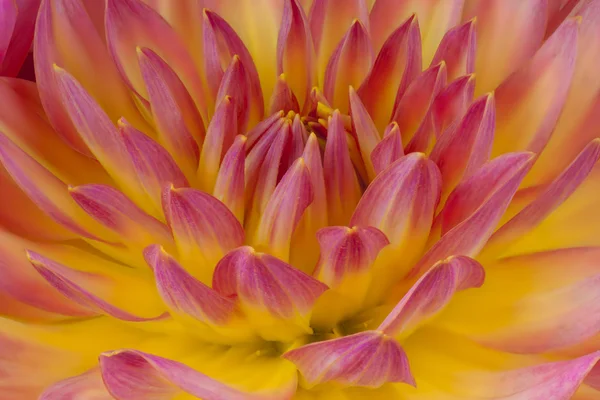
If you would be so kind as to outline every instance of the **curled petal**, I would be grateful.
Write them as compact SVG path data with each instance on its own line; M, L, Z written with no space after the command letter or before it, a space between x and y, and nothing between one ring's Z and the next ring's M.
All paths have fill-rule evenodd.
M456 190L468 195L470 214L461 210L464 219L445 234L428 251L410 273L414 276L429 268L438 261L453 255L462 255L473 257L477 255L492 234L524 177L530 169L533 162L533 155L529 153L521 153L519 154L510 154L488 162L473 175L462 183ZM506 166L508 162L510 166L509 173L506 173ZM482 185L482 181L488 184Z
M289 255L292 236L304 212L313 200L313 191L310 172L303 158L299 158L286 173L276 188L267 204L260 220L254 242L259 249L265 249L271 254L285 261L289 260Z
M288 79L289 84L302 109L309 98L309 94L316 81L316 67L314 49L311 34L306 15L297 0L285 0L283 14L277 44L277 73L280 74L284 73Z
M244 230L236 218L226 206L214 197L198 190L186 188L171 188L166 190L163 199L164 212L169 225L172 229L180 259L186 268L205 283L210 282L213 270L217 262L230 250L244 244Z
M70 194L77 204L93 218L100 223L126 239L129 243L134 243L138 246L144 247L151 243L157 242L169 245L173 240L168 227L161 222L144 212L123 194L110 186L89 184L69 188Z
M431 158L438 166L442 175L443 191L447 193L463 178L467 178L482 166L490 157L494 136L495 120L494 99L492 95L484 95L473 103L460 122L451 129L447 130L438 140L431 154Z
M325 71L324 86L324 95L328 99L330 104L339 108L341 113L346 114L348 110L347 90L349 86L358 87L367 75L372 65L374 57L373 51L368 33L365 27L360 21L356 20L352 25L337 47L329 60Z
M119 350L114 352L104 353L100 356L100 367L105 385L110 393L118 399L127 400L137 400L141 398L153 399L168 398L185 393L204 399L259 400L274 400L278 398L288 398L291 385L274 392L261 394L242 391L220 382L181 363L139 351L133 350Z
M214 273L212 287L225 297L235 296L239 299L242 310L247 314L250 321L256 328L259 334L266 340L280 340L293 338L303 333L310 333L309 320L311 311L315 301L328 288L324 284L284 262L268 254L256 253L253 248L245 246L228 253L218 264Z
M416 17L412 16L392 33L383 45L368 75L357 91L371 117L378 129L382 129L389 121L392 115L393 107L399 100L411 81L416 77L421 70L421 44L418 25Z
M184 166L191 177L191 170L195 170L199 159L199 145L204 138L204 123L183 83L167 63L149 48L138 48L138 55L141 73L148 95L150 105L160 136L160 141L177 161Z
M216 198L227 206L241 223L243 223L244 214L245 162L246 151L245 147L247 140L247 136L238 135L224 157L217 177L213 194Z
M376 388L388 382L403 382L414 386L415 383L410 371L407 357L403 350L394 339L380 332L368 331L344 337L310 344L284 353L284 357L294 363L301 373L304 379L304 386L310 388L318 384L330 382L339 384L343 386L358 386Z
M28 250L27 257L37 271L55 288L62 294L76 303L81 305L100 315L105 314L121 320L136 322L155 320L166 318L166 313L157 316L147 317L141 317L123 309L113 305L86 288L87 287L94 288L93 290L100 292L107 296L116 289L116 283L109 278L101 275L87 272L77 271L34 252Z
M235 101L229 96L225 96L218 105L214 115L208 127L206 137L202 149L197 174L200 181L201 188L208 192L212 192L216 181L221 161L233 142L238 130Z
M34 34L34 29L37 12L40 4L40 0L21 0L17 2L10 0L4 0L0 2L0 40L0 76L17 76L18 73L26 59L31 47Z
M448 80L452 81L457 78L464 75L469 75L475 72L475 59L476 51L475 28L475 22L472 20L464 24L451 29L445 34L433 58L431 65L435 65L443 60L446 64L448 73Z
M455 292L475 287L479 287L483 284L485 272L482 266L475 260L462 256L457 256L441 261L424 274L410 289L377 329L386 334L397 338L406 337L423 321L431 318L442 310L452 298Z
M373 165L375 176L380 173L404 155L403 145L400 130L396 122L392 122L386 129L387 132L384 138L374 147L370 157Z
M504 81L495 92L497 120L496 137L493 151L495 155L517 150L526 150L538 153L546 146L565 103L575 68L575 59L577 50L578 22L575 18L566 21L544 44L530 61Z
M106 6L105 25L108 48L121 74L130 86L134 90L144 99L149 99L149 94L146 89L138 61L136 52L138 47L150 49L168 63L183 82L199 110L202 117L206 117L205 102L201 82L194 63L181 39L166 21L150 7L145 4L140 0L108 0Z
M368 269L375 260L380 250L390 243L384 234L376 228L370 227L361 228L357 227L352 228L342 227L328 227L322 229L316 234L321 248L321 255L315 271L317 278L332 287L340 283L346 275L363 272Z
M353 139L348 137L343 125L339 111L336 110L329 120L328 137L326 143L324 155L324 164L323 169L327 194L329 223L333 225L343 225L347 224L351 214L360 198L361 192L357 176L350 157L349 150L348 141Z

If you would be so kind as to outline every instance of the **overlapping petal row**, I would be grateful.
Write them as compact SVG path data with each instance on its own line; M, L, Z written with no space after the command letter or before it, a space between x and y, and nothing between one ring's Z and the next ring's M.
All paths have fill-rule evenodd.
M27 35L39 4L33 41L36 83L8 77L0 78L0 184L3 200L0 209L0 399L288 399L502 399L506 400L589 399L600 397L600 307L600 214L599 129L600 1L406 0L185 0L43 0L39 2L0 0L0 72L14 77L29 49Z

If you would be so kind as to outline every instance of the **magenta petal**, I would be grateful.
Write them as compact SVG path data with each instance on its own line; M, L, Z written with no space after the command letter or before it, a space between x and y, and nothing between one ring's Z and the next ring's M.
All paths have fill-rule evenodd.
M266 400L289 399L291 395L286 393L258 394L243 392L213 379L179 362L135 350L118 350L113 352L105 353L100 356L100 366L104 382L109 392L119 400L162 400L171 398L182 393L187 393L206 400Z
M143 321L158 320L166 318L169 315L166 313L156 317L146 318L137 316L112 305L79 285L76 281L97 280L101 282L106 280L106 278L96 274L85 272L77 271L45 257L32 251L28 251L27 255L34 268L54 287L65 296L77 303L82 305L100 314L105 314L126 321L139 322Z
M377 175L403 156L404 156L404 152L401 134L400 130L396 122L392 122L386 129L386 136L376 145L371 154L371 161L372 161L375 174Z
M483 267L475 260L462 256L457 256L443 261L434 266L417 281L377 329L391 336L398 337L403 335L405 331L411 331L420 321L431 317L440 311L451 299L455 292L474 287L482 286L485 273Z
M294 363L302 374L308 388L321 383L331 382L340 384L344 386L359 386L375 388L389 382L404 382L414 386L415 383L410 371L407 357L400 345L392 338L380 332L374 331L368 331L327 341L309 344L285 353L283 357Z

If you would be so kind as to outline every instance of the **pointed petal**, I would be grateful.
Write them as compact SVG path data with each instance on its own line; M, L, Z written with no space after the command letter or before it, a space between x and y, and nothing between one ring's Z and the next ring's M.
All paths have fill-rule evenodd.
M141 296L143 286L132 287L125 282L118 282L101 275L87 272L77 271L34 252L27 250L27 257L36 270L55 288L62 294L76 303L81 305L100 315L105 314L121 320L136 322L163 319L167 314L154 315L150 317L143 317L113 305L102 298L119 289L117 285L128 286L127 290L136 290ZM128 304L129 308L140 307L139 302L131 302L139 304ZM160 302L154 302L154 308L160 307ZM146 302L148 296L142 296ZM103 294L99 295L92 292L98 292ZM145 293L150 293L147 289ZM146 304L146 309L150 305Z
M327 205L325 183L323 172L323 165L318 140L315 134L311 133L307 141L303 152L302 157L310 173L310 179L313 195L313 201L306 209L298 225L295 229L290 250L290 264L299 269L307 273L312 273L318 258L318 243L316 237L316 232L327 225Z
M269 113L273 114L279 111L283 111L286 115L289 111L300 112L300 107L295 96L286 80L285 74L281 74L278 78L271 98L269 102Z
M202 117L206 117L205 103L201 82L194 63L185 46L178 35L160 15L140 0L108 0L106 8L105 25L108 48L122 76L133 90L147 101L149 97L137 59L136 49L143 46L153 51L168 63L182 80L199 110Z
M416 18L412 16L391 34L384 43L368 75L357 91L371 117L378 129L382 129L390 120L394 107L410 83L421 70L421 43L419 33L419 27Z
M131 243L142 248L152 243L160 243L171 246L173 242L172 236L167 226L153 217L145 213L122 193L110 186L89 184L69 188L70 195L80 207L88 213L94 219L126 240L127 243Z
M452 82L438 94L433 103L431 109L431 119L432 117L436 137L440 137L443 132L464 115L470 105L471 105L475 88L475 82L474 75L470 75L459 78Z
M396 122L392 122L386 129L387 132L384 138L374 147L370 157L373 165L375 177L404 155L403 145L400 130Z
M242 391L214 379L184 364L164 358L135 350L118 350L113 352L103 353L100 357L100 366L104 382L109 392L118 399L127 400L136 400L142 398L152 399L169 398L185 393L199 398L212 399L225 398L233 400L272 400L276 398L289 398L290 387L284 387L262 394Z
M224 157L216 181L213 194L218 200L225 204L241 223L243 223L244 217L244 207L245 173L244 169L245 165L246 150L245 147L247 140L246 136L238 135Z
M363 81L367 75L373 63L374 57L372 46L366 28L359 20L355 20L346 34L342 39L331 56L327 64L324 75L324 95L328 99L330 104L339 109L341 113L347 114L348 110L348 101L347 96L349 86L358 87Z
M305 14L303 10L296 0L284 0L284 9L277 44L277 74L285 73L290 86L302 109L308 99L310 91L316 82L316 63L313 44L309 25Z
M211 89L211 96L216 100L219 87L227 64L223 65L223 59L226 63L237 54L244 69L245 76L244 81L248 84L249 126L252 127L263 118L263 96L257 70L251 55L241 39L230 25L220 16L206 8L203 12L204 26L204 39L205 55L204 59L207 77L206 78L208 84Z
M233 142L238 132L238 128L236 114L236 105L233 99L229 96L225 96L218 105L214 115L208 127L200 158L197 175L200 182L200 187L207 192L212 192L216 181L221 161Z
M96 235L110 239L116 238L94 221L70 198L66 184L20 149L5 136L0 133L0 161L10 176L36 205L56 222L83 237L99 239Z
M246 246L230 252L217 265L213 278L212 287L225 297L235 296L239 299L241 307L259 334L266 340L291 340L301 334L313 332L309 326L310 314L315 301L326 290L327 286L275 257L262 253L256 253L253 248Z
M324 175L327 194L329 224L334 225L346 225L353 211L361 196L361 191L355 171L351 161L347 141L353 139L348 137L343 125L339 111L336 110L330 118L328 125L328 135L325 148L324 161Z
M371 10L370 20L375 48L379 49L387 36L398 26L399 22L413 15L417 15L421 28L421 36L423 44L423 59L425 64L429 64L444 34L452 27L459 23L464 0L435 0L431 1L411 0L376 0Z
M180 259L188 271L205 283L210 282L213 270L217 262L230 250L244 244L244 230L236 218L225 205L209 194L190 188L166 189L163 199L164 212L170 227L172 229Z
M462 256L448 258L438 263L423 275L409 290L377 329L399 340L408 336L421 324L427 320L432 318L444 308L451 300L455 292L475 287L479 287L483 284L485 272L482 266L475 260Z
M369 28L368 7L365 0L316 0L312 2L309 14L309 22L316 52L318 73L319 79L326 75L326 67L329 61L330 63L336 48L346 33L347 27L359 24L366 34ZM343 88L345 97L347 87Z
M419 128L426 122L426 117L433 102L439 92L446 86L447 76L447 71L446 64L443 62L422 72L411 82L406 91L400 98L394 109L392 120L398 123L399 128L403 135L403 141L406 143L417 140L422 140L417 135ZM423 151L427 147L422 147L414 150L417 151Z
M166 187L170 185L177 187L188 187L188 182L183 173L179 168L177 164L166 150L152 139L143 133L135 129L124 120L119 120L119 132L134 169L138 181L147 196L144 200L149 198L154 207L151 209L153 214L160 216L162 191Z
M249 83L247 80L247 74L239 56L234 55L229 65L223 75L216 98L217 105L226 97L231 97L235 105L236 116L238 129L241 132L245 131L248 122L251 98L250 97Z
M414 380L410 372L407 356L398 343L388 336L380 332L368 331L336 339L309 344L285 353L284 357L294 363L302 374L305 387L310 388L318 384L329 382L337 383L343 386L358 386L376 388L388 382L402 382L414 385Z
M373 180L376 174L372 159L372 153L380 140L380 135L374 123L357 93L351 86L349 92L349 97L352 121L362 158L364 162L370 179Z
M443 60L446 64L448 73L448 80L451 81L463 75L469 75L475 72L476 41L475 36L475 21L471 20L464 24L451 29L445 34L435 54L431 63L432 66L439 63Z
M463 19L467 20L476 17L476 33L477 39L476 60L477 82L477 95L493 90L509 75L527 62L541 45L544 38L547 14L547 0L536 0L525 2L508 2L501 0L471 0L466 3ZM505 29L508 25L512 29Z
M104 2L96 11L87 10L85 2L74 0L42 1L36 28L36 33L34 41L34 58L36 81L39 86L41 100L50 121L61 136L74 148L87 155L91 154L77 132L61 102L60 92L53 68L55 64L67 70L90 94L102 107L112 121L124 116L140 129L147 126L130 95L129 90L123 82L106 47L103 30L96 25L94 19L104 14ZM102 80L97 79L102 76Z
M496 137L493 152L496 156L510 151L526 150L538 153L544 148L550 137L566 100L574 70L577 49L578 23L574 18L565 22L544 44L530 61L501 84L495 92L497 119Z
M521 237L541 222L566 200L570 197L589 175L600 158L600 139L596 139L590 143L570 165L533 201L503 226L498 229L490 239L488 246L494 247L504 245L516 237Z
M485 164L473 175L462 183L456 190L464 191L471 196L476 197L477 201L470 202L472 214L463 214L466 218L443 235L427 252L411 272L411 276L417 276L437 262L452 255L462 255L473 257L477 255L492 234L524 177L531 167L534 157L529 153L521 153L516 161L511 154L491 161ZM512 163L511 174L504 174L504 167L507 162ZM481 185L486 182L492 182L486 185L488 190L482 190Z
M202 142L205 134L203 121L193 101L182 82L168 64L154 52L147 48L138 48L138 55L141 74L145 84L152 113L158 129L160 142L187 172L188 176L192 176L191 172L196 170L199 157L199 146Z
M443 189L443 198L463 179L467 178L480 168L489 159L494 138L495 118L494 99L493 95L484 95L473 103L460 122L451 129L447 130L438 140L431 154L431 158L438 166L442 175Z
M313 200L313 191L310 172L303 158L299 158L285 174L273 193L266 206L260 220L255 238L253 242L259 250L263 250L285 261L289 261L289 256L292 236L304 212Z
M38 400L53 400L59 398L65 400L75 400L89 398L96 400L110 400L114 399L107 390L102 379L99 369L95 368L84 373L61 381L54 384L43 392Z

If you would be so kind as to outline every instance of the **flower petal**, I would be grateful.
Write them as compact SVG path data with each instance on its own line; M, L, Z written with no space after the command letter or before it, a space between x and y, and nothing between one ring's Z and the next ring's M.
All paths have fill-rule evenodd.
M475 82L474 75L469 75L457 79L452 82L446 87L442 89L434 101L431 107L431 119L432 117L436 137L440 137L443 132L465 114L472 101L475 88Z
M215 265L228 251L243 244L244 240L244 230L236 218L225 205L209 194L190 188L172 188L166 190L163 199L164 211L174 236L179 258L188 271L205 283L210 282Z
M391 285L399 279L416 260L423 251L439 199L440 187L440 178L438 168L421 153L412 153L399 159L382 172L369 186L363 195L351 219L351 226L373 226L381 230L387 237L391 244L384 251L381 258L383 273L377 278L381 281L372 285L378 289L380 295L383 287ZM401 254L402 262L397 260ZM382 286L377 286L379 282Z
M382 129L389 121L392 115L393 107L398 101L410 83L421 70L421 43L419 33L419 26L414 16L413 16L392 32L383 45L368 75L357 91L371 117L378 129Z
M65 400L75 400L89 398L96 400L110 400L114 399L107 390L102 379L99 369L95 368L84 373L61 381L54 384L43 392L38 400L53 400L59 398Z
M215 114L211 120L207 130L206 138L203 145L199 163L197 175L200 182L200 187L208 192L212 192L215 184L222 159L229 148L238 132L236 113L236 105L230 96L225 96L217 107Z
M374 179L376 172L372 160L372 153L380 141L380 135L374 123L357 93L352 86L349 90L349 97L352 122L362 158L364 162L370 179Z
M263 393L254 393L237 389L214 379L182 363L135 350L118 350L113 352L105 353L100 356L100 366L103 379L108 390L112 395L121 400L154 399L168 399L180 394L185 393L201 398L209 400L229 399L234 400L264 400L287 399L291 398L293 387L291 382L280 388Z
M406 354L395 340L380 332L368 331L344 337L310 344L287 352L284 357L293 362L302 374L304 387L310 388L318 384L330 382L345 386L358 386L376 388L386 383L393 382L404 382L414 386L414 380L410 372Z
M267 251L271 254L287 262L289 257L292 236L304 212L313 200L313 191L310 172L303 158L299 158L285 174L273 193L262 214L253 243L257 249Z
M438 64L443 60L446 64L448 73L448 80L452 81L457 78L464 75L469 75L475 72L475 59L476 51L475 28L475 22L471 20L446 32L440 43L431 63L432 66Z
M492 234L524 177L531 167L534 157L529 153L521 153L518 158L510 154L491 161L485 164L473 175L461 184L469 195L476 198L476 201L471 200L469 206L472 206L472 214L461 214L467 217L443 235L441 239L434 244L421 259L411 272L411 276L417 276L437 262L452 255L462 255L473 257L477 255ZM504 163L512 163L510 174L505 174ZM486 186L488 190L481 190L481 182L492 182Z
M171 233L166 225L144 212L123 194L110 186L89 184L69 188L70 195L80 207L88 213L94 219L126 240L128 244L131 243L141 248L156 242L172 246L173 240Z
M348 141L352 140L345 131L339 111L336 110L330 118L328 124L328 135L325 147L323 168L328 206L328 214L329 224L334 225L346 225L353 211L361 196L361 192L358 180L349 154Z
M536 53L530 61L504 81L495 91L497 123L493 154L497 155L512 151L528 150L538 153L544 148L550 137L565 103L575 68L575 58L577 50L578 22L575 18L566 21L544 44Z
M477 95L494 90L503 80L529 60L540 46L544 38L548 5L546 0L535 0L524 2L509 2L501 0L471 0L466 2L463 19L467 20L477 18L476 27L477 42L476 57L477 85ZM508 25L512 29L505 29Z
M286 80L285 74L281 74L278 78L272 95L269 104L269 112L272 114L282 111L287 114L290 111L299 112L300 108L298 101L292 90Z
M374 57L373 51L368 33L365 27L359 20L355 20L346 34L339 43L327 64L324 74L324 95L328 99L330 104L339 109L341 113L347 114L348 110L348 102L347 95L349 86L358 87L366 77L373 63Z
M320 80L326 75L326 66L335 55L336 48L346 33L346 30L352 25L351 30L357 25L364 29L364 33L368 32L369 23L367 2L363 0L316 0L312 2L309 14L309 21L311 30L312 38L315 44L317 60L318 76ZM342 89L345 96L347 86ZM334 100L328 97L330 101Z
M284 0L284 9L277 44L277 74L285 73L290 86L302 109L308 100L310 91L316 82L316 63L313 44L309 25L305 14L302 8L296 0Z
M138 322L162 319L166 317L166 313L156 313L150 317L145 317L133 314L129 310L142 308L142 314L162 309L160 302L153 299L153 292L142 280L135 286L132 279L125 280L125 276L108 277L95 273L77 271L32 251L27 251L27 257L36 270L55 288L62 294L74 302L83 306L100 315L108 315L126 321ZM128 310L115 306L102 298L113 296L120 290L128 290L137 294L144 302L130 298L119 303L125 303Z
M150 49L168 63L183 82L199 110L202 118L206 118L205 101L201 82L194 63L185 46L178 35L160 15L140 0L107 0L105 23L106 34L109 50L122 76L134 91L144 99L149 99L137 58L136 50L138 47Z
M244 217L245 172L244 170L246 153L245 146L247 141L247 137L242 135L238 135L224 157L216 180L213 195L227 206L240 222L243 223Z
M188 177L192 176L191 171L195 171L199 158L199 146L203 141L205 133L204 123L192 99L180 79L166 62L150 49L146 48L138 48L138 55L141 74L145 84L151 109L159 134L159 139L161 143L187 172Z
M472 104L458 124L444 132L437 142L431 154L431 158L438 166L442 175L443 189L443 199L462 180L470 176L489 160L493 143L495 122L494 98L492 94L483 96Z
M283 341L292 340L299 335L312 332L309 323L311 311L315 301L326 290L327 286L306 274L292 267L288 264L268 254L254 252L253 248L245 246L229 252L218 264L215 270L212 286L218 292L226 297L235 296L239 299L241 308L255 327L259 335L266 340L279 340Z
M425 321L432 318L444 308L451 300L455 292L475 287L479 287L483 284L485 272L482 266L475 260L462 256L451 257L436 264L419 279L404 296L377 329L399 340L406 337Z
M373 165L375 176L383 171L397 160L404 156L404 152L400 130L396 122L392 122L386 129L386 135L373 149L370 157Z

